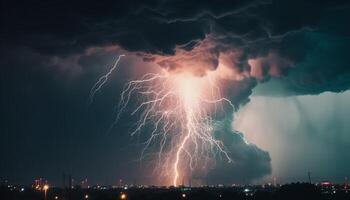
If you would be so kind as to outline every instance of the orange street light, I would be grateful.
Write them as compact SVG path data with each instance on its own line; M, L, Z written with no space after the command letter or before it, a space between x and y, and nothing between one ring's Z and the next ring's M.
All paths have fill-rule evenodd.
M43 187L45 198L45 200L47 199L47 192L49 188L49 185L47 184L46 183Z
M121 193L120 195L120 199L122 200L126 200L127 199L127 195L125 193Z

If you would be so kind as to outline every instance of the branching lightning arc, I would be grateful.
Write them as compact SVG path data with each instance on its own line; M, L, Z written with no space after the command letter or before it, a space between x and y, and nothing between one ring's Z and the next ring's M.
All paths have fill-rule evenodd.
M93 99L96 93L97 92L101 89L108 80L110 75L114 72L117 67L118 64L122 56L123 57L126 55L120 55L115 63L107 73L101 77L99 79L90 90L89 103L90 105L93 101Z
M195 169L199 164L204 165L206 160L219 156L230 162L232 161L222 142L214 137L213 132L216 122L211 116L216 113L218 109L223 109L224 104L234 110L234 106L228 98L221 97L220 87L217 86L215 78L209 74L204 77L199 77L189 74L176 74L163 71L160 73L147 73L137 80L133 80L126 83L120 97L118 113L116 120L130 107L134 108L129 115L134 116L139 116L135 128L131 133L132 137L136 134L146 134L147 138L144 143L144 147L141 154L142 159L151 145L157 147L157 160L155 169L159 169L164 177L169 177L169 183L175 186L179 185L180 176L188 175L190 171ZM113 67L103 76L96 83L91 90L90 99L92 101L96 92L101 89L117 66L123 54L117 60ZM134 98L138 100L136 104L130 100Z

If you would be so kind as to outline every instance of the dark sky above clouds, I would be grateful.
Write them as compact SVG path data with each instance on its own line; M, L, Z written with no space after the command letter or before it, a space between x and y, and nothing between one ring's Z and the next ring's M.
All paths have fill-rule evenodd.
M132 119L124 117L111 133L106 133L114 118L113 110L118 101L120 91L126 81L134 78L157 65L168 70L175 70L194 66L186 65L188 60L177 62L177 58L201 59L201 53L206 55L203 72L215 70L222 58L238 74L245 76L245 81L225 82L227 95L238 105L244 107L252 96L276 97L291 97L299 95L316 95L311 99L316 102L318 95L324 92L342 93L350 88L350 68L348 64L350 48L350 31L348 25L350 18L350 4L346 1L300 0L210 1L166 0L138 1L123 0L113 1L71 1L59 0L47 1L33 0L29 1L3 0L1 4L0 55L0 152L2 160L0 164L0 176L21 183L30 183L34 177L45 177L58 184L63 172L70 173L77 179L89 178L92 183L115 183L121 178L127 181L145 182L150 183L152 178L145 176L137 160L141 148L129 134ZM275 158L267 150L276 150L263 144L246 144L239 133L233 133L225 127L217 131L232 150L234 158L241 162L234 166L219 165L209 173L214 182L240 182L256 180L274 172L269 163ZM91 106L86 105L90 90L95 82L109 67L120 53L129 55L120 64L120 71L113 76ZM288 174L288 170L279 170L279 176L290 177L296 174ZM309 132L308 126L303 124L297 132ZM340 122L345 122L350 116L342 113ZM341 167L337 175L347 173L345 168ZM295 129L289 129L277 134L287 134ZM310 147L319 148L319 144L310 143ZM195 68L196 75L203 75ZM343 143L338 151L344 151ZM311 102L304 104L306 110ZM321 123L310 120L310 124ZM334 153L338 145L334 144ZM246 175L240 178L237 174Z

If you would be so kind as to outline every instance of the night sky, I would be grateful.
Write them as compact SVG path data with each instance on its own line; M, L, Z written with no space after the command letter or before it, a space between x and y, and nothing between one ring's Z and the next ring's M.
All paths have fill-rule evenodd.
M6 178L15 183L28 184L38 177L42 177L57 185L61 184L62 173L71 174L76 181L87 178L91 184L118 184L120 178L126 183L149 184L158 184L151 171L153 160L139 160L143 139L129 136L137 117L125 115L110 129L116 117L116 107L124 84L148 72L163 70L173 74L187 72L197 77L205 76L207 72L218 71L220 63L224 63L235 78L225 78L222 82L224 94L238 109L234 112L227 110L215 120L220 122L213 134L223 141L235 163L227 163L218 158L216 165L204 174L214 183L244 183L270 181L274 175L282 182L306 180L308 170L316 180L328 179L341 182L350 172L350 69L349 65L350 45L350 5L348 1L331 0L270 0L241 1L231 0L204 1L172 0L133 1L129 0L99 1L31 0L27 1L1 0L0 57L0 179ZM88 103L90 90L99 78L108 71L120 54L125 54L118 66L118 70L111 75L109 80L95 96L92 104Z

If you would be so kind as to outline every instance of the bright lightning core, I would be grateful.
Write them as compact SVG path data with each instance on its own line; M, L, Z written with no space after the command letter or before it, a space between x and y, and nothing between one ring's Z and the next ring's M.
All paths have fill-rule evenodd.
M157 147L157 161L155 169L157 173L161 172L161 177L168 177L167 182L175 186L179 185L181 178L190 175L198 166L202 167L219 155L229 162L232 162L222 143L213 136L214 127L216 122L212 117L219 109L223 109L227 105L234 109L233 105L228 99L221 97L221 93L214 76L211 73L203 77L197 77L190 74L172 74L165 71L161 73L150 73L146 74L138 80L131 81L126 84L121 94L121 98L119 104L119 111L117 119L131 107L135 108L129 113L139 118L131 135L140 134L146 134L147 136L141 156L143 158L151 146ZM136 104L131 103L133 98L138 100Z

